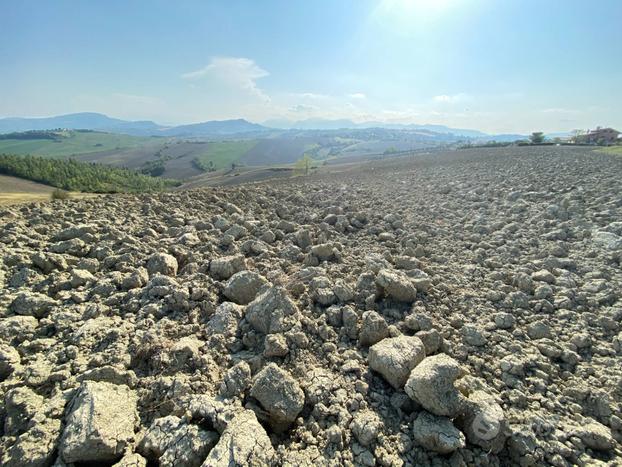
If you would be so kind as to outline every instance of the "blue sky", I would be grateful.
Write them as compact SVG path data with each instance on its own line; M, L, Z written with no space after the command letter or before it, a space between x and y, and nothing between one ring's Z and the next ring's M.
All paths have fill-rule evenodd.
M122 118L155 120L162 123L186 123L213 119L246 118L259 123L270 119L345 118L356 120L432 123L497 132L557 131L606 125L622 128L622 1L532 0L298 0L158 1L58 1L0 0L0 116L43 116L91 110Z

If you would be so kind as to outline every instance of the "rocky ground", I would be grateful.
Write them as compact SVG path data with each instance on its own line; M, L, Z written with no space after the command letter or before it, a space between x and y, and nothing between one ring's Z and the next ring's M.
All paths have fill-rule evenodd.
M622 456L622 270L622 159L581 150L544 147L464 151L371 163L347 172L246 186L139 196L111 196L10 207L0 213L0 464L7 466L79 465L160 466L307 465L620 465Z

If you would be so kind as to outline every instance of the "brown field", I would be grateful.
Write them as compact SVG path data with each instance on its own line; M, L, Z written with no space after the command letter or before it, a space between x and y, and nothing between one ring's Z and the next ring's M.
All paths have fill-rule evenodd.
M15 177L4 175L0 175L0 205L6 205L46 201L51 201L51 194L56 188L47 185ZM98 196L99 195L87 193L69 192L70 198L86 198Z
M15 177L4 175L0 175L0 205L49 200L54 189L53 187Z

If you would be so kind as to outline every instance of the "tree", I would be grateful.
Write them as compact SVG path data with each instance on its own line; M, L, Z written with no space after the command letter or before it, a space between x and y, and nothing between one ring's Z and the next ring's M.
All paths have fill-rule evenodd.
M544 133L542 132L533 132L530 137L530 140L532 144L539 144L544 142Z
M310 169L312 168L314 161L308 154L304 154L302 158L295 163L295 174L300 175L308 175Z
M586 134L586 131L581 129L576 129L572 131L572 142L576 144L577 143L582 143Z

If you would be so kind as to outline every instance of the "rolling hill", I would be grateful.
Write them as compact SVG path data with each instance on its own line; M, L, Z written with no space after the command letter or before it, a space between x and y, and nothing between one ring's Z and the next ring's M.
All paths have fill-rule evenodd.
M157 134L166 136L189 137L214 136L230 135L246 133L266 132L271 130L261 125L249 122L243 119L235 120L211 121L200 123L178 126L160 130Z
M131 148L155 146L163 142L165 138L139 137L122 134L80 130L72 130L70 131L51 131L31 133L10 134L0 140L0 153L23 155L36 155L46 157L59 157L78 156L85 154L114 150L118 151ZM31 138L26 137L30 134Z
M375 154L382 154L386 151L408 151L451 143L456 137L420 130L357 129L345 130L291 130L266 133L260 130L253 133L227 134L228 130L258 128L244 121L227 121L205 125L202 131L210 132L221 131L225 135L186 138L180 137L144 137L87 130L40 130L0 135L0 154L35 155L44 157L65 158L70 157L79 161L98 163L137 170L145 174L177 179L187 179L202 173L228 168L234 163L239 166L280 166L294 163L306 154L317 160L321 160Z
M437 125L427 124L423 125L415 124L405 124L370 121L357 123L347 119L329 120L331 119L309 119L297 121L284 120L269 120L264 123L266 126L283 129L314 130L366 129L377 128L395 130L419 130L428 131L441 134L449 134L472 138L480 138L490 136L485 133L476 130L452 128L442 125Z
M0 119L0 133L20 132L32 130L75 129L84 129L140 135L150 135L155 133L161 126L151 121L128 121L109 117L99 113L85 112L51 117L35 118L6 118Z
M141 136L157 136L198 137L231 135L245 133L270 131L270 129L261 125L249 122L243 119L216 121L211 121L186 125L172 126L161 125L151 121L129 121L109 117L103 114L88 112L51 117L35 118L0 118L0 134L36 130L71 129L81 129Z

